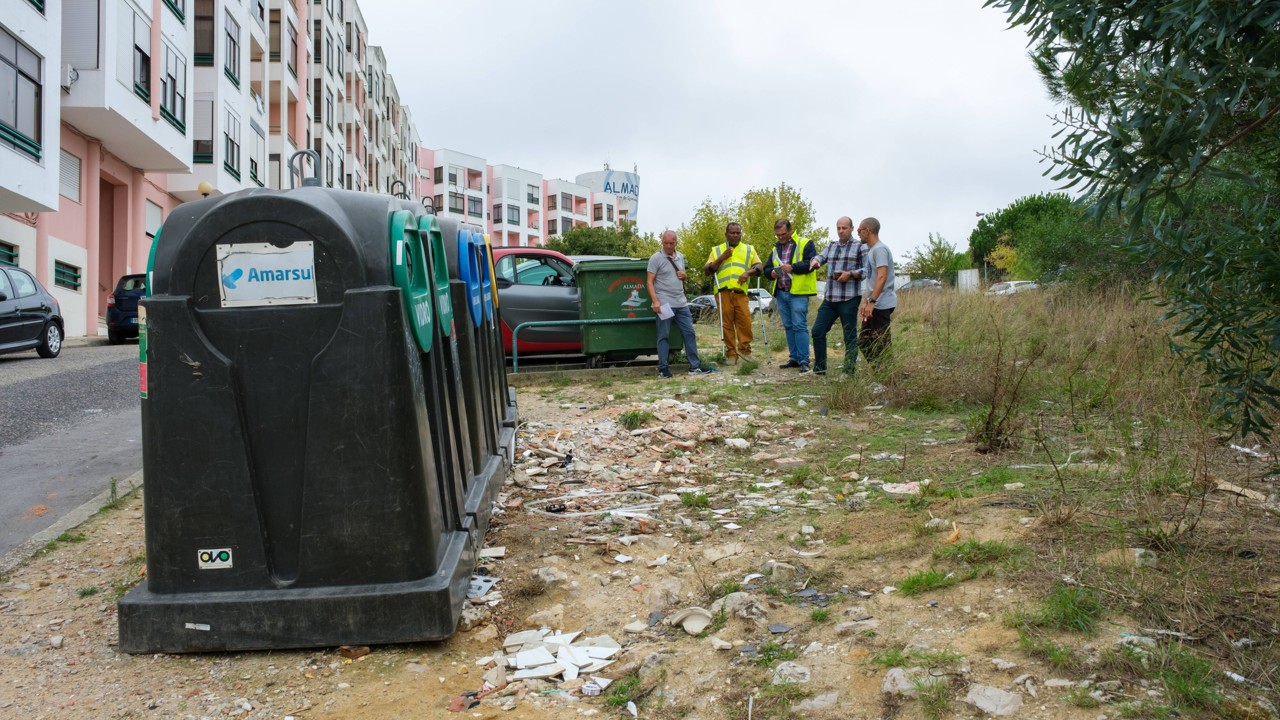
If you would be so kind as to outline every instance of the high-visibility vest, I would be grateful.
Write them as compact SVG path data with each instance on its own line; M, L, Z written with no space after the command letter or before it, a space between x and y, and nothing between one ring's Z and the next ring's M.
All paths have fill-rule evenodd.
M740 241L730 256L720 267L715 276L718 289L746 290L748 285L739 281L739 277L745 273L751 267L753 258L758 259L753 247L748 243ZM729 246L726 242L712 248L709 258L708 263L715 261Z
M790 293L794 295L817 295L817 276L815 272L800 274L794 273L790 274L791 282ZM809 238L801 237L794 237L795 247L792 254L792 264L800 262L806 247L810 242ZM781 263L776 246L771 252L771 266L777 268Z

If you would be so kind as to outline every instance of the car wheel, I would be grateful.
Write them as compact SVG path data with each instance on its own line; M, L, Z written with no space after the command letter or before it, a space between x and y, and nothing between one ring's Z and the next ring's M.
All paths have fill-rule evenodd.
M39 356L45 358L56 358L60 352L63 341L63 333L60 327L54 322L48 322L42 333L41 342L36 348Z
M114 345L119 345L125 343L125 337L122 331L108 330L108 343Z

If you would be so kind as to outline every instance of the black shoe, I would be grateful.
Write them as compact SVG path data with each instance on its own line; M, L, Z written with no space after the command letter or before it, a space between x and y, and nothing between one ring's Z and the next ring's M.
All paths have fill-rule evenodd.
M669 370L659 370L658 377L665 379L670 379L673 377Z
M801 363L798 365L800 374L807 374L813 371L808 363Z
M788 362L780 365L779 368L782 369L796 368L800 367L800 363L793 360L789 360Z
M826 375L828 370L824 369L814 369L813 368L812 373L816 375Z

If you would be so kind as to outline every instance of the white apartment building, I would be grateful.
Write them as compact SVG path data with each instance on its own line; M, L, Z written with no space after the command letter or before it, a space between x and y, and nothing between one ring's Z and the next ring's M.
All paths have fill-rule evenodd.
M341 116L345 146L343 187L364 192L368 187L367 150L370 135L366 118L366 110L368 95L368 80L366 72L368 28L358 5L353 2L347 4L343 16L343 31L345 86L346 101L342 103Z
M541 244L542 235L543 177L538 173L507 165L494 165L489 168L489 185L492 209L487 226L494 244L506 246L524 246Z
M189 94L193 118L187 150L192 172L169 175L169 191L183 201L198 199L204 194L224 194L267 184L268 110L272 87L265 80L265 62L268 51L266 1L245 3L186 0L189 6L193 37L194 92Z
M591 199L591 190L585 186L562 179L553 179L545 182L543 191L545 199L546 231L545 238L555 237L574 227L583 226L591 226L589 211Z
M321 164L321 179L324 187L344 187L347 137L342 123L345 118L344 110L347 103L347 87L344 69L348 59L344 44L344 37L346 30L344 15L346 4L341 0L312 0L310 30L312 41L311 83L309 87L312 111L312 118L310 147L316 152Z
M488 189L486 181L488 174L488 166L485 159L452 150L442 149L434 151L430 159L433 163L431 191L437 215L486 227L486 207L488 203Z
M0 67L5 73L6 80L0 91L0 187L0 209L25 213L53 211L58 205L60 155L58 151L60 91L63 69L60 38L62 11L62 0L48 0L41 2L9 0L0 4ZM34 252L34 227L19 228L23 224L0 217L0 224L9 225L9 233L0 231L0 238L29 247ZM0 263L7 259L4 246L0 246Z

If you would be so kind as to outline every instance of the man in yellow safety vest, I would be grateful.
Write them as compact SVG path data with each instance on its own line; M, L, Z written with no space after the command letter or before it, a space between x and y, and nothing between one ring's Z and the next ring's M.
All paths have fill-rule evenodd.
M738 222L730 222L726 227L725 236L726 242L712 248L704 269L705 274L715 279L716 298L720 313L725 356L732 363L738 358L751 358L753 331L747 291L750 277L761 274L762 268L761 260L750 244L742 242L742 228Z

